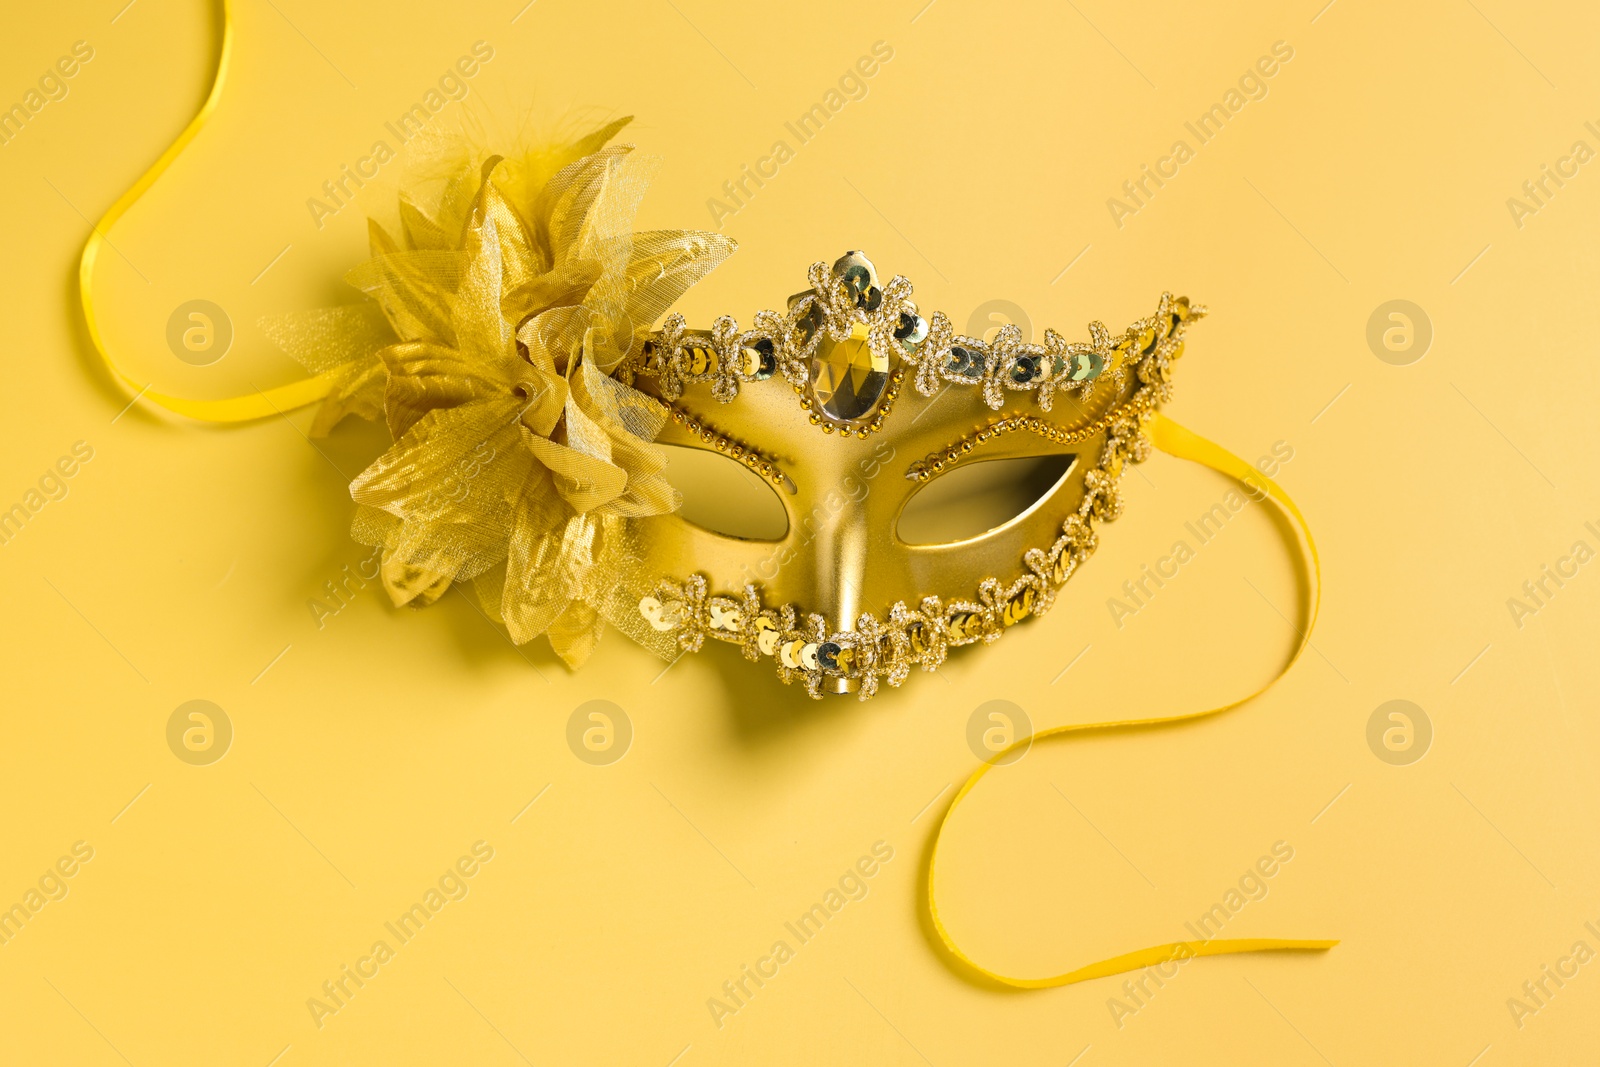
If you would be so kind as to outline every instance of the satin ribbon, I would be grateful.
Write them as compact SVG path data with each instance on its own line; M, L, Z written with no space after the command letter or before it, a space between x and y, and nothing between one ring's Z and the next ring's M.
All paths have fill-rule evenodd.
M1262 951L1325 950L1337 944L1337 940L1260 938L1173 942L1126 953L1052 976L1025 979L1003 975L974 961L955 943L938 912L936 889L938 848L951 815L988 771L1007 753L1039 741L1081 733L1184 722L1222 714L1259 697L1294 666L1306 648L1320 605L1320 562L1309 527L1294 501L1272 480L1226 450L1157 413L1150 428L1154 445L1171 455L1199 463L1266 493L1284 509L1304 538L1311 569L1311 608L1307 626L1293 653L1277 676L1245 697L1214 708L1163 717L1069 725L1043 730L1017 741L973 772L952 800L935 832L929 860L927 889L930 918L945 948L966 966L992 980L1016 988L1049 988L1116 974L1180 958ZM206 100L189 124L138 181L112 203L90 234L80 260L79 291L89 338L109 374L144 398L172 412L203 421L233 423L266 417L315 402L327 395L340 373L338 369L250 395L210 400L177 397L154 391L122 370L109 353L100 330L93 290L95 268L109 231L174 163L215 113L230 69L234 39L232 0L223 0L223 40L214 80Z
M223 0L223 41L213 84L200 110L178 137L132 187L120 196L93 228L80 259L79 292L90 340L109 374L144 398L173 412L204 421L232 423L267 417L320 400L329 391L337 372L328 372L250 395L211 400L182 398L154 391L121 369L108 352L100 328L93 293L94 270L110 229L140 199L192 141L216 111L231 64L234 35L232 14L233 0Z
M936 875L940 842L951 817L983 777L1008 754L1041 741L1094 732L1186 722L1223 714L1259 697L1290 671L1307 647L1320 605L1320 560L1306 519L1286 492L1271 479L1240 458L1158 413L1149 428L1154 445L1168 454L1204 465L1243 483L1255 495L1263 491L1282 508L1304 540L1310 575L1310 609L1307 623L1291 655L1277 675L1249 695L1217 707L1161 717L1066 725L1040 730L1011 744L973 772L951 801L935 831L928 864L927 887L929 916L945 948L964 965L993 981L1016 988L1035 989L1062 986L1194 956L1207 956L1251 952L1325 950L1339 943L1335 939L1219 938L1203 941L1177 941L1128 952L1057 974L1030 979L1003 975L976 962L958 946L945 925L938 908Z

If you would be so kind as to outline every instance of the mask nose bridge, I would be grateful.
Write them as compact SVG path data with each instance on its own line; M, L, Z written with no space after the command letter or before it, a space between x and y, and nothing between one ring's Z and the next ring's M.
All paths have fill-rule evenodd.
M894 570L899 561L895 548L903 549L893 529L908 491L885 492L903 473L891 464L882 464L873 479L862 477L859 449L835 446L809 456L795 495L788 498L790 529L785 542L790 551L790 579L784 582L785 599L800 604L803 611L823 616L830 630L853 630L863 611L882 611L873 598L882 592L884 572ZM830 677L824 683L825 690L839 694L854 692L860 683L854 678Z
M894 531L899 510L911 488L894 485L903 475L894 463L877 463L873 477L864 476L862 461L875 445L849 447L843 439L828 443L811 454L796 477L797 493L784 501L789 510L790 529L786 539L790 548L795 585L804 585L804 592L794 598L808 610L824 616L831 628L851 630L862 612L879 608L870 602L869 557L881 570L894 555L883 550L900 545Z

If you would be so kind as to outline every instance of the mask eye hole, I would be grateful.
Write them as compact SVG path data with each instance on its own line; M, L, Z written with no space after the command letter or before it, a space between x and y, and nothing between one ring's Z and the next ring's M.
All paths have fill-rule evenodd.
M926 483L906 502L896 526L899 539L914 546L948 544L984 535L1022 516L1050 494L1070 475L1078 460L1074 454L1053 455L979 461L961 464Z
M660 444L669 461L664 475L680 491L683 501L679 514L685 520L710 532L736 538L761 541L776 541L784 538L789 526L787 512L774 488L737 460L713 450Z

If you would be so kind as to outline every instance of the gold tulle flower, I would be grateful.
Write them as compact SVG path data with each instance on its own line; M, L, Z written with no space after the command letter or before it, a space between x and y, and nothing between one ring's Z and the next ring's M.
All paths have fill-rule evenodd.
M679 496L661 474L666 458L653 441L667 417L661 404L611 375L670 305L733 250L732 242L718 235L685 231L632 232L632 221L652 168L626 145L604 147L626 118L564 148L489 159L457 172L430 213L401 193L399 240L370 222L372 258L346 277L374 303L280 318L263 324L281 345L314 371L341 370L312 430L323 434L347 414L385 418L394 444L352 482L355 539L382 548L381 579L396 605L433 603L455 582L472 579L481 605L521 644L543 634L571 667L586 659L603 631L607 599L632 561L630 520L676 510Z

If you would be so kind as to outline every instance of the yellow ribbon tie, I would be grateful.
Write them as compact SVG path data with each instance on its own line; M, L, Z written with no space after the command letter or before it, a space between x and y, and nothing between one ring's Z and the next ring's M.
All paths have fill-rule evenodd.
M1320 562L1307 523L1292 499L1272 480L1226 450L1157 413L1150 428L1155 445L1170 455L1206 465L1272 497L1292 519L1305 541L1311 569L1311 606L1307 627L1280 673L1251 694L1220 707L1157 718L1068 725L1043 730L1016 742L977 769L954 796L936 831L929 862L927 892L930 916L943 944L959 961L988 978L1016 988L1049 988L1106 976L1185 957L1260 951L1325 950L1339 943L1335 940L1260 938L1173 942L1127 953L1052 976L1031 979L1006 976L979 965L958 947L942 921L937 907L936 876L939 842L953 812L1003 755L1039 740L1082 732L1167 724L1218 715L1256 699L1292 668L1306 648L1320 603ZM79 279L80 297L90 339L108 372L129 388L167 410L205 422L239 422L268 417L324 398L339 374L338 369L250 395L212 400L183 398L156 392L121 370L104 344L93 294L94 272L108 232L169 168L215 113L230 67L234 37L231 0L224 0L223 42L213 84L203 106L178 137L128 191L113 202L90 234L80 260Z
M79 291L89 336L107 371L117 380L167 410L199 420L215 422L239 422L266 417L311 403L325 396L337 372L329 372L250 395L213 400L205 400L177 397L153 391L123 371L110 356L101 334L93 294L93 281L96 264L109 231L174 162L216 111L230 66L234 32L231 12L233 0L223 0L223 42L214 80L205 102L191 122L139 180L112 204L90 234L80 260Z
M1204 465L1271 497L1292 520L1305 543L1306 556L1310 564L1310 609L1307 623L1292 654L1277 675L1249 695L1217 707L1162 717L1064 725L1039 731L1014 742L974 771L951 801L936 830L929 858L927 889L930 918L943 944L956 959L989 979L1016 988L1035 989L1062 986L1189 957L1265 951L1326 950L1339 943L1333 939L1235 938L1172 942L1126 953L1055 975L1036 978L1004 976L976 962L956 944L940 916L935 893L939 843L952 815L981 779L1009 753L1042 740L1095 731L1154 726L1195 720L1225 713L1259 697L1290 671L1307 647L1320 605L1320 560L1305 517L1287 493L1270 478L1235 455L1158 413L1149 427L1154 445L1170 455Z

